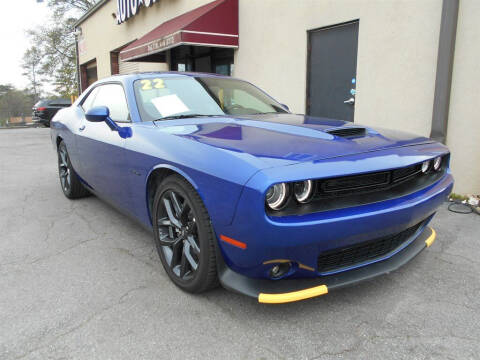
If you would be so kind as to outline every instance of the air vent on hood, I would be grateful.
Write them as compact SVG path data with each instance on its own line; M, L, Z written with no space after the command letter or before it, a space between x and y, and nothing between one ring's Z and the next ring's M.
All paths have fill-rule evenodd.
M344 127L340 128L337 128L325 130L329 134L341 137L345 137L346 138L350 137L365 136L366 134L366 129L361 127Z

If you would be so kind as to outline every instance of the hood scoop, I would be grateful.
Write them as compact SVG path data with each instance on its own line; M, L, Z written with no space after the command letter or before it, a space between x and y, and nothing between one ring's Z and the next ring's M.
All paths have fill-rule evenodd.
M326 132L332 135L345 138L358 137L365 136L367 132L366 128L362 127L341 127L339 128L335 128L324 130Z

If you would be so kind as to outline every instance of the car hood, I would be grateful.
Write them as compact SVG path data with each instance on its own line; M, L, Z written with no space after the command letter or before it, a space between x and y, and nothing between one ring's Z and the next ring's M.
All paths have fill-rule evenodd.
M265 114L236 117L219 117L173 120L156 122L156 126L163 131L204 144L236 153L240 156L254 157L262 163L262 167L289 165L302 162L313 162L331 158L433 142L427 138L402 132L383 129L375 129L344 121L290 114ZM331 134L328 131L353 128L365 128L365 132L362 136L344 137Z

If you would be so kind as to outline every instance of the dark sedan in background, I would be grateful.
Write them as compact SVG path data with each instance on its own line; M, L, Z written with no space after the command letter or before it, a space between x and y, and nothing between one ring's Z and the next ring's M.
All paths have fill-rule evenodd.
M44 99L36 103L32 109L32 118L34 123L43 125L50 128L50 122L53 117L57 112L59 110L71 106L71 101L68 99Z

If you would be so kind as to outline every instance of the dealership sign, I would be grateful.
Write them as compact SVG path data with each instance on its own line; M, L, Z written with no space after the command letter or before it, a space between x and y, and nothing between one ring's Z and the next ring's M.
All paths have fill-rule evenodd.
M126 21L137 14L141 6L150 7L152 4L157 2L159 0L117 0L117 23L120 24Z

